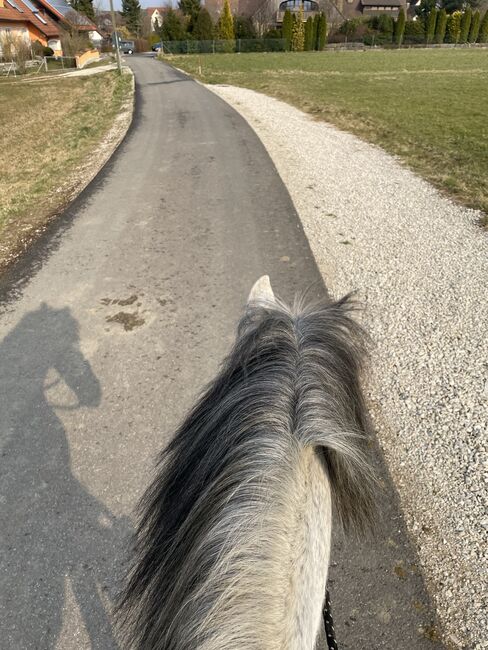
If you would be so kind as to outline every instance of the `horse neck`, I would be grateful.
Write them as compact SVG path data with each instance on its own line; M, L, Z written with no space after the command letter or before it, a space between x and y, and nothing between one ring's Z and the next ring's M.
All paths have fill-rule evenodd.
M245 522L233 541L232 548L228 545L210 579L204 586L207 595L219 594L200 629L201 637L208 639L198 646L199 650L221 650L231 647L235 650L314 650L320 626L330 552L331 522L331 499L329 482L321 459L316 450L309 448L299 452L293 467L289 465L268 477L266 498L254 500L252 507L243 502L242 511L234 513L235 521Z

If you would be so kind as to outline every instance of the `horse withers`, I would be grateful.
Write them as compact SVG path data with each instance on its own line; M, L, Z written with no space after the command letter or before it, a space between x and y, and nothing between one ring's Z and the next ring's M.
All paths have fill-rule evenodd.
M371 520L374 478L367 457L367 417L359 378L365 357L365 334L350 314L355 305L349 296L337 301L305 306L299 300L291 309L275 298L267 275L254 285L232 349L217 375L184 421L159 460L156 477L142 499L132 564L120 601L119 616L127 647L151 650L313 650L319 645L331 543L332 511L341 527L363 530Z

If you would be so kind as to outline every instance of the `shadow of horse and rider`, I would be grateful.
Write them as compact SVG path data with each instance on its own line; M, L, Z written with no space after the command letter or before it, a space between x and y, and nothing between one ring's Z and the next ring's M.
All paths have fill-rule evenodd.
M110 616L118 563L131 529L129 519L116 517L73 475L67 434L56 411L98 408L102 395L100 383L80 349L79 326L69 309L54 309L44 304L38 310L28 312L0 344L0 647L17 649L36 648L47 650L57 647L63 624L63 613L67 607L69 588L76 602L91 648L119 648L112 629ZM58 382L63 382L76 397L67 404L53 404L51 395L56 395Z

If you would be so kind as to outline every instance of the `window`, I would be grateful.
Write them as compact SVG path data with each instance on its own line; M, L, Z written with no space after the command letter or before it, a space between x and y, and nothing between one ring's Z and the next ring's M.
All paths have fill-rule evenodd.
M310 11L318 11L319 9L318 3L312 0L286 0L280 3L279 7L279 11L282 12L286 11L287 9L291 11L298 11L302 5L305 12Z

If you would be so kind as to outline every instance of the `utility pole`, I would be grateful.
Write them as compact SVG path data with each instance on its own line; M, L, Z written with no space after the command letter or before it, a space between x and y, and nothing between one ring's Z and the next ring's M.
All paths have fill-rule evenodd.
M118 71L119 74L122 74L121 59L120 55L119 42L118 34L116 28L115 14L113 4L113 0L110 0L110 8L113 31L113 34L115 37L116 54Z

